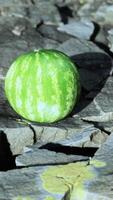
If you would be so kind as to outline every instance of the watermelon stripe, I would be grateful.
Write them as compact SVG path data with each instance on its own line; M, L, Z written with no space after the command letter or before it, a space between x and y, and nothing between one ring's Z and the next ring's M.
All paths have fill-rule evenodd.
M50 59L53 61L51 62L52 68L52 73L53 71L52 75L52 79L53 91L54 96L53 94L54 104L54 106L57 105L56 108L56 116L57 114L56 119L59 115L59 113L61 113L61 106L60 106L62 102L61 95L61 88L58 86L60 86L59 83L59 78L60 74L58 73L60 73L57 69L59 66L57 62L56 63L56 58L54 54L52 56L50 53Z
M13 72L13 76L11 80L10 81L10 90L9 91L11 95L10 98L11 104L12 102L12 107L18 111L19 109L17 107L17 100L18 88L14 86L17 86L17 83L19 79L19 72L20 68L19 70L18 65L22 64L21 63L21 59L22 58L18 59L16 63L13 63L15 64L11 66L12 69L15 68L15 71ZM12 73L11 70L10 73ZM12 92L13 89L13 94Z
M38 63L38 65L36 74L36 78L35 82L37 91L36 89L37 96L36 98L37 112L40 114L37 116L39 121L43 121L43 114L41 102L43 101L43 80L42 82L43 78L43 67L41 67L40 56L37 52L36 55L36 61L37 59L36 63Z
M29 84L28 86L29 80L29 73L31 68L33 70L31 65L32 61L32 54L30 54L28 55L24 58L24 62L22 62L20 66L21 66L20 69L20 74L22 81L23 85L21 93L21 97L22 101L23 102L22 107L19 111L21 112L19 113L25 117L23 118L27 118L27 114L28 116L29 112L33 112L31 110L32 106L30 106L29 95L28 97ZM23 111L23 110L25 110L24 114Z
M36 117L36 114L34 113L36 113L34 105L34 103L36 100L36 94L34 88L34 84L35 80L33 76L32 77L32 73L35 74L36 72L35 61L34 63L35 59L34 60L35 56L33 53L33 55L31 54L29 58L31 60L27 61L27 60L25 61L29 63L28 68L26 72L27 76L25 77L28 77L24 79L25 89L25 94L24 92L25 97L23 96L24 99L22 100L24 101L23 110L24 108L27 114L27 116L29 116L33 121ZM24 76L23 79L25 76L24 74Z

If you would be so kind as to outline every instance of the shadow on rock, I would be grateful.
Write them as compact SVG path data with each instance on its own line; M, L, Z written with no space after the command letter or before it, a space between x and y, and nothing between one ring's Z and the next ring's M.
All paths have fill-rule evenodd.
M44 145L39 148L40 149L47 149L51 151L54 151L58 153L64 153L68 155L80 155L84 156L93 157L98 148L82 147L84 148L80 147L73 147L57 144L59 143L48 143Z
M76 65L77 65L80 76L81 88L81 93L80 98L78 103L73 110L71 114L72 115L76 114L86 107L87 105L91 103L91 102L101 90L105 84L107 79L110 75L112 66L112 60L110 56L108 54L99 52L89 53L89 52L87 53L79 54L71 57L71 58Z
M0 171L6 171L12 169L14 169L16 167L15 163L15 159L13 155L12 154L11 150L10 149L10 144L8 142L6 135L3 131L0 131Z

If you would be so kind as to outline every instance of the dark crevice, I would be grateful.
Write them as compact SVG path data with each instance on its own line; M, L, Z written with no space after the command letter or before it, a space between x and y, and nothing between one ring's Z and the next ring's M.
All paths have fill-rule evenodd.
M25 7L25 12L27 17L30 18L31 16L30 12L29 7Z
M16 167L15 160L15 156L13 156L11 151L10 148L10 144L8 142L6 134L1 130L0 133L0 171L5 171L13 169L17 168Z
M60 45L61 41L58 39L54 39L53 37L49 36L48 36L44 34L39 30L38 31L38 27L36 27L36 32L37 30L41 37L42 36L44 38L53 40L54 41L59 43Z
M33 5L35 5L35 1L34 0L30 0Z
M100 122L94 122L93 125L94 123L94 127L99 129L109 135L111 134L111 132L104 129L104 127L100 124L98 123Z
M112 61L111 57L107 54L99 52L90 52L86 53L75 55L71 57L72 61L78 66L78 70L80 75L81 88L81 92L80 97L78 102L73 109L72 113L71 111L71 116L72 116L81 111L93 101L93 100L99 93L105 84L107 79L109 76L111 72L112 66ZM85 76L83 72L85 72L86 69L86 72L90 71L96 75L97 73L97 82L94 81L95 83L91 89L90 89L89 85L87 88L87 85L85 85L87 82L87 77L88 75ZM88 79L88 81L93 82L93 78L91 81L89 76ZM92 97L89 98L88 95L90 95L91 91L92 93ZM101 77L102 75L103 79L99 79L99 75ZM84 71L81 70L84 69ZM90 76L90 72L89 75ZM88 88L89 87L89 90Z
M102 127L102 121L101 123L97 122L89 121L83 119L81 120L85 121L90 124L93 124L95 128L99 129L100 131L104 132L109 135L111 134L111 132L104 129L103 125Z
M100 42L93 41L99 48L103 50L109 55L113 58L113 52L110 51L109 47L104 44Z
M41 167L47 166L51 166L64 165L69 164L70 162L59 162L57 163L47 163L43 164L45 163L41 164L32 164L25 166L19 166L15 169L22 169L28 167L26 168L31 167L38 167L43 166ZM86 165L90 165L90 161L89 163L90 159L86 157L86 159L79 160L80 163L81 162L87 162ZM75 160L76 161L71 161L72 164L73 163L79 162L78 161L77 159L77 161Z
M34 128L33 128L31 124L28 124L30 129L31 129L33 133L33 137L34 145L37 141L36 132Z
M96 37L100 30L100 28L99 24L95 23L97 22L92 22L94 26L94 30L90 38L90 42L91 41L95 44L101 49L105 51L106 53L112 57L113 57L113 52L110 51L109 47L101 42L99 42L95 41Z
M14 118L10 117L11 120L15 120L16 122L21 123L28 126L31 130L33 133L33 137L34 145L37 141L36 136L36 132L32 125L28 122L30 121L27 121L21 118L17 118L19 119L12 117ZM37 124L37 123L36 122L36 124Z
M73 15L72 13L74 12L67 6L63 6L61 7L56 4L55 5L57 8L59 12L61 19L61 21L65 24L69 23L68 22L68 17L71 17L72 19Z
M37 30L41 27L39 26L42 26L44 23L42 19L36 26L35 30L39 32L39 30ZM41 33L40 32L40 34L41 34ZM43 35L43 34L42 33L42 35Z
M90 38L91 41L94 41L96 37L100 30L100 26L95 22L92 22L94 26L94 30Z
M95 153L98 149L99 148L82 147L84 148L80 147L74 147L66 146L55 143L48 143L44 145L39 148L40 149L47 149L51 151L54 151L58 153L64 153L68 155L72 155L70 154L77 155L85 156L89 157L93 157Z
M99 32L101 28L98 23L97 23L93 21L94 22L92 22L94 26L94 30L90 38L90 42L91 41L95 44L101 49L105 51L109 56L113 58L113 52L111 52L108 46L101 42L99 42L95 41L96 37Z

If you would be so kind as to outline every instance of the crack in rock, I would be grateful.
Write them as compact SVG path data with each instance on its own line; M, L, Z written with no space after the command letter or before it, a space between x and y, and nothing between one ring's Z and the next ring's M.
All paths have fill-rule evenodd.
M113 112L110 112L106 113L102 114L104 115L96 116L84 117L80 118L85 121L94 122L105 122L112 121L113 119Z

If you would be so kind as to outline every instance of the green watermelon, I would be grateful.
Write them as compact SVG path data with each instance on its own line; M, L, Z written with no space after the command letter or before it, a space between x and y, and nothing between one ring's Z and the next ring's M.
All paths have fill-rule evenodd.
M5 81L5 90L6 96L9 102L12 107L19 115L28 120L36 122L45 122L49 123L57 121L64 118L66 116L71 112L74 106L77 101L79 92L80 92L80 88L79 75L77 69L74 64L67 55L59 51L50 49L39 49L41 50L36 50L32 52L27 53L18 57L13 63L9 69L6 76Z

